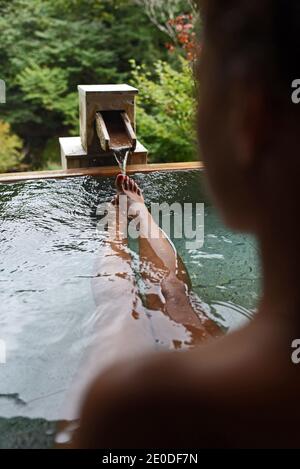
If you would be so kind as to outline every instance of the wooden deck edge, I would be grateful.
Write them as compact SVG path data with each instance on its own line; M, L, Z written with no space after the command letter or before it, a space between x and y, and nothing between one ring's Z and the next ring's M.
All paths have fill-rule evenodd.
M83 168L63 170L40 171L26 172L6 173L0 174L0 183L13 183L31 180L42 179L60 179L72 177L92 176L96 177L107 176L116 176L119 172L119 168L116 166L108 166L110 167ZM140 173L147 173L159 171L176 171L187 170L204 169L203 162L196 162L164 163L158 164L134 165L127 165L127 174Z

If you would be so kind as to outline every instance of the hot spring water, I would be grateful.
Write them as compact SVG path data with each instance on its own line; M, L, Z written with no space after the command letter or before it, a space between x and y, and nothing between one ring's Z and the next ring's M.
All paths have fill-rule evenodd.
M101 307L96 310L91 285L95 260L99 254L103 240L96 228L98 223L97 210L99 203L111 200L115 193L114 178L99 178L87 177L63 180L44 180L8 185L0 185L0 340L5 340L7 363L0 366L0 447L48 447L52 445L55 423L64 418L64 404L66 394L70 389L74 377L96 333L97 325L102 313ZM198 171L185 171L145 174L136 174L134 178L143 190L146 203L157 202L205 203L205 239L203 248L187 249L185 239L172 239L189 272L194 293L198 295L201 307L226 330L238 327L252 316L258 301L260 277L256 244L252 239L245 235L233 233L224 227L204 192L202 176ZM122 161L122 169L126 172L126 161Z

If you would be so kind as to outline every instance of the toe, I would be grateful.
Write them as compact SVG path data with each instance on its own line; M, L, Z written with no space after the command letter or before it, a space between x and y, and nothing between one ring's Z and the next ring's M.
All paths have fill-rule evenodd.
M139 188L135 181L134 181L133 185L133 189L137 194L139 189Z
M124 181L123 186L125 190L129 190L129 180L128 176L126 176Z
M123 189L124 179L124 175L122 174L118 174L118 177L117 175L115 183L117 190L122 191Z
M138 185L135 181L131 181L133 182L133 189L132 189L136 194L141 195L142 193L142 192Z

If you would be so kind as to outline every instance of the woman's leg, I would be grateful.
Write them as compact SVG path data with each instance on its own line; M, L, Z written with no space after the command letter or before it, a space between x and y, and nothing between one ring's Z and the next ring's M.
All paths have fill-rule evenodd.
M128 215L138 218L140 255L142 265L142 269L144 279L149 288L150 292L147 296L147 306L151 309L159 309L169 316L173 321L183 325L192 334L193 344L201 342L208 337L221 335L221 331L219 327L203 313L200 315L194 311L191 305L189 297L190 284L188 275L185 268L174 247L163 231L157 225L145 206L143 196L140 189L132 179L119 175L117 178L116 183L119 194L124 194L128 199ZM144 270L143 266L147 266ZM156 289L152 288L154 285Z

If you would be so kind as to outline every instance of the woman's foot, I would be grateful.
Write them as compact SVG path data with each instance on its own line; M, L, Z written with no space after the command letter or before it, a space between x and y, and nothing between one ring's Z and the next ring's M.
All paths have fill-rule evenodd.
M114 198L112 202L115 205L120 205L120 196L127 196L127 204L128 216L135 216L142 213L146 208L144 202L144 198L141 190L134 180L125 175L119 174L117 177L115 182L117 190L117 194Z
M141 190L134 180L128 177L121 174L119 174L116 179L116 189L117 187L118 194L124 194L128 196L128 198L135 202L142 203L144 203L144 199Z

